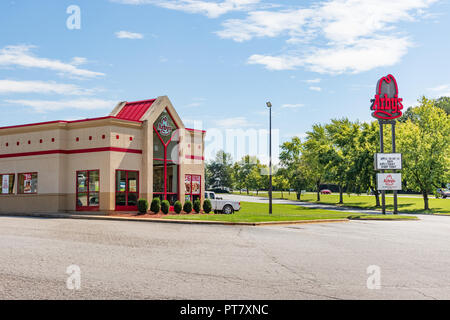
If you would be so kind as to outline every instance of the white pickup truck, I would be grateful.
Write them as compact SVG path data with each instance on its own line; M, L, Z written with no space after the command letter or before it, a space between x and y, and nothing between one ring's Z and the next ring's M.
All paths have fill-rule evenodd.
M223 200L222 198L218 197L217 197L215 193L210 191L206 191L205 194L205 199L209 199L211 201L212 209L215 212L220 211L224 213L225 214L231 214L235 211L239 211L240 209L240 202L236 201L228 200Z

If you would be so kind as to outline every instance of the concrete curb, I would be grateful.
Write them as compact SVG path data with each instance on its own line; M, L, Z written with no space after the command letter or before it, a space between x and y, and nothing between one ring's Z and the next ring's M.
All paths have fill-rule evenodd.
M12 213L10 214L0 213L0 216L13 217L35 217L50 218L73 219L98 220L113 221L135 221L142 222L165 223L188 224L221 225L253 226L283 225L300 224L327 223L344 222L348 222L348 219L333 219L311 220L281 221L255 222L237 222L215 221L171 219L151 218L139 218L115 216L82 215L74 214L48 213L32 213L22 214Z
M419 218L415 219L391 219L379 218L381 219L375 218L349 218L350 221L420 221L420 219Z

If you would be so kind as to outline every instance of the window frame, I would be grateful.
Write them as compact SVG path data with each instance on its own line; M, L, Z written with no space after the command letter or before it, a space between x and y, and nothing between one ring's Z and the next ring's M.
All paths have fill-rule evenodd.
M16 173L0 173L0 187L1 189L3 179L2 181L4 175L13 176L14 176L14 184L12 188L12 193L9 193L9 192L6 194L2 193L0 189L0 196L16 195L17 193L18 181L18 177L16 177Z
M100 206L100 169L93 169L91 170L77 170L75 175L76 191L75 195L76 211L99 211ZM90 192L89 188L90 180L89 176L90 172L98 172L99 190L99 191L94 191L94 193L98 193L99 199L98 203L99 202L97 206L89 206L89 200ZM85 192L79 192L78 189L79 185L78 184L78 173L80 173L81 172L86 172L87 174L87 191ZM85 193L87 194L88 206L78 206L78 201L77 203L78 195L81 193Z
M115 180L114 185L115 191L114 195L115 210L118 211L134 211L138 209L138 202L140 195L140 174L139 170L134 170L116 169L115 174ZM128 174L129 172L133 172L137 173L137 179L136 192L129 192L129 187ZM125 172L125 179L126 185L125 192L122 192L118 191L117 180L118 171L119 172ZM136 202L136 206L129 206L128 203L128 195L129 193L136 194L137 196ZM117 194L125 194L125 206L118 206L116 202L117 200Z
M39 184L39 177L38 172L20 172L22 173L17 173L17 185L16 189L17 195L34 195L38 194ZM32 174L30 175L36 174L37 185L36 186L36 191L31 193L19 192L20 190L20 175L24 175L26 174Z
M177 195L177 199L180 200L180 159L178 153L178 161L171 159L169 160L167 157L167 152L169 144L171 143L176 131L179 130L179 127L175 121L174 118L170 112L167 107L158 115L155 121L158 120L162 113L166 112L175 126L175 128L172 132L169 140L165 143L154 124L153 122L153 134L155 134L160 141L164 149L164 159L158 158L153 158L152 167L152 176L154 179L154 171L153 167L154 161L162 161L164 165L164 183L163 192L153 192L153 196L156 195L162 195L164 200L168 199L167 195ZM167 164L170 163L176 164L177 168L177 180L176 184L177 188L177 192L168 192L167 187L168 187ZM177 146L179 147L180 141L178 140Z
M193 196L199 196L200 201L201 201L202 191L202 185L201 187L202 179L201 174L185 174L185 180L183 181L186 181L186 177L189 176L190 176L190 193L185 193L185 201L186 199L187 201L186 196L189 196L189 201L193 202ZM199 193L193 193L193 187L192 189L193 183L193 177L199 177Z

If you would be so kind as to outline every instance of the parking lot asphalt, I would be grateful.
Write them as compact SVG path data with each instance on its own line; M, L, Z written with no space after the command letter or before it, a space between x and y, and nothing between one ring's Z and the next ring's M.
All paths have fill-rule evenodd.
M0 299L450 299L450 217L422 216L420 221L353 221L341 224L314 224L258 227L173 224L39 218L0 217ZM74 265L80 268L80 290L67 289L67 280L73 270ZM367 282L373 280L373 266L379 270L379 289L368 288Z

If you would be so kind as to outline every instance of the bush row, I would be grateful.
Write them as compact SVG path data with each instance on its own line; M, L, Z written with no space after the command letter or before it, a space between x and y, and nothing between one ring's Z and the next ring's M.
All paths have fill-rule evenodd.
M186 201L183 206L179 200L174 203L174 209L175 213L179 214L182 210L187 213L191 213L193 209L196 213L200 213L201 209L201 204L200 200L196 200L192 203L191 201ZM164 214L168 214L170 207L169 201L165 200L161 201L160 198L156 197L152 201L150 205L150 211L158 214L161 210ZM145 199L138 199L138 209L139 213L144 214L148 212L149 206L149 202ZM209 199L205 199L203 205L203 211L206 213L210 213L212 209L211 201Z

